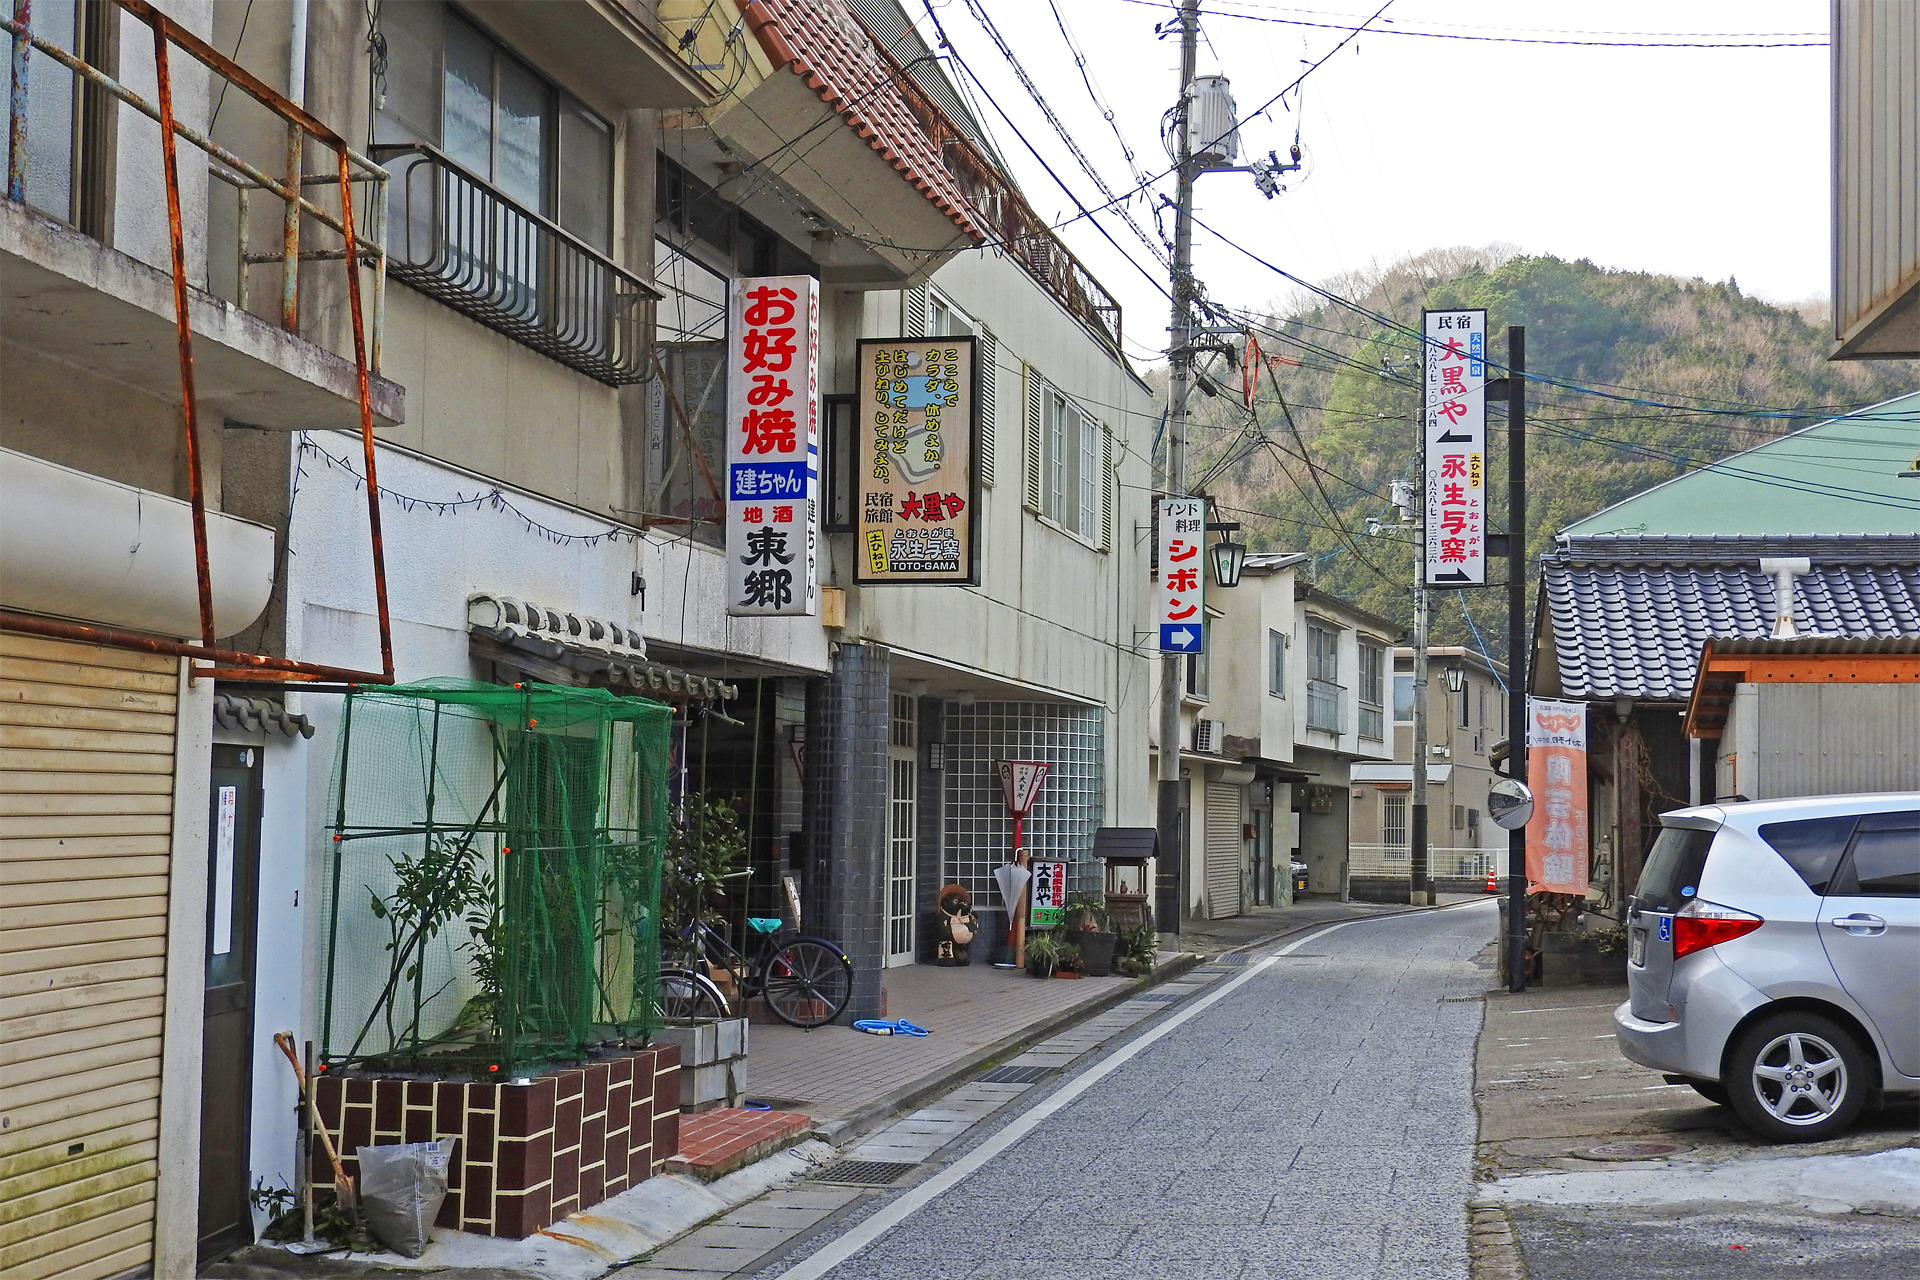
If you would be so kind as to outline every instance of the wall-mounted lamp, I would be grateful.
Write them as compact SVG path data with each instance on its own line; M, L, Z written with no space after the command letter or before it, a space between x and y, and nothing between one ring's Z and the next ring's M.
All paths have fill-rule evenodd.
M927 768L932 771L943 771L945 767L945 747L943 742L937 741L927 743Z
M1215 582L1222 588L1236 587L1240 579L1247 551L1246 545L1226 536L1210 548ZM1240 524L1229 522L1208 522L1205 528L1210 532L1217 532L1230 535L1241 528Z
M1464 668L1456 666L1446 669L1446 684L1449 691L1455 693L1461 692L1465 685L1465 673Z
M976 696L974 692L969 690L961 690L955 692L951 697L951 701L961 707L969 707L975 704Z

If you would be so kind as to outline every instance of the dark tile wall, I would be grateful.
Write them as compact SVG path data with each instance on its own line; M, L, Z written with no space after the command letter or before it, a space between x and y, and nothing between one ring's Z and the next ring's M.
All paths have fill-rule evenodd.
M527 1083L434 1081L322 1076L315 1092L323 1122L337 1138L346 1171L358 1177L357 1147L456 1138L449 1172L449 1194L435 1225L480 1234L520 1239L620 1192L657 1173L678 1150L679 1047L660 1046L537 1077ZM315 1149L313 1177L323 1185L333 1180L323 1152Z
M929 744L943 742L944 701L935 697L918 698L918 712L920 760L917 820L916 936L918 960L928 964L935 958L937 941L935 927L938 894L946 882L943 849L945 772L927 768ZM975 963L989 958L977 943L971 956Z
M890 652L882 646L842 645L835 655L833 675L810 684L807 792L808 874L806 911L809 932L818 932L840 945L854 962L853 994L842 1020L884 1016L881 987L884 964L885 865L890 707Z

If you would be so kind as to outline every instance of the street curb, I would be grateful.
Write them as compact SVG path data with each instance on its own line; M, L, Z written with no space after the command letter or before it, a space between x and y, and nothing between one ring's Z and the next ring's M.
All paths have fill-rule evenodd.
M838 1146L866 1132L896 1113L906 1111L933 1096L951 1089L992 1061L1013 1054L1158 985L1189 972L1204 961L1197 953L1182 953L1155 968L1153 973L1088 1004L1077 1006L1040 1023L1033 1024L949 1064L941 1070L873 1100L846 1115L815 1124L814 1135Z
M1510 1219L1504 1208L1487 1201L1476 1200L1468 1202L1468 1247L1471 1280L1528 1280L1529 1273Z
M1454 909L1477 904L1482 898L1468 902L1409 906L1352 916L1344 920L1331 919L1293 924L1257 939L1213 953L1214 957L1251 951L1287 937L1330 925L1362 920Z

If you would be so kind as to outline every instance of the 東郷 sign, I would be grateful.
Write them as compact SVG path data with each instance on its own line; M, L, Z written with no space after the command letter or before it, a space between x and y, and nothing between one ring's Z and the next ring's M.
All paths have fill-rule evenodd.
M856 527L855 581L863 584L978 585L975 554L978 495L975 483L977 442L975 379L976 341L971 335L864 341L857 343L857 406L853 496Z
M1484 586L1486 582L1485 349L1487 327L1485 310L1424 311L1422 402L1423 441L1424 583L1430 587Z
M817 544L819 304L818 283L809 275L737 279L731 288L727 363L727 612L737 616L811 615L817 612L816 558Z
M1159 500L1157 614L1160 651L1168 653L1202 653L1204 646L1205 535L1206 499L1173 497Z

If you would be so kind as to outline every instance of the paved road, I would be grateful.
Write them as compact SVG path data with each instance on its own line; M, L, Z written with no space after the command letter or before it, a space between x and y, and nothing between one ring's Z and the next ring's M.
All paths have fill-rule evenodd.
M845 1244L860 1242L881 1223L900 1221L823 1274L833 1280L986 1280L1097 1274L1138 1279L1231 1280L1240 1277L1439 1280L1466 1276L1466 1217L1475 1133L1470 1067L1489 975L1471 960L1492 935L1492 911L1471 907L1358 922L1290 942L1292 954L1221 981L1199 1011L1128 1057L1129 1048L1167 1024L1157 1021L1050 1090L1036 1091L1030 1108L971 1134L968 1144L940 1154L954 1163L841 1227ZM821 1274L818 1240L762 1274ZM1076 1079L1108 1071L1075 1097Z

